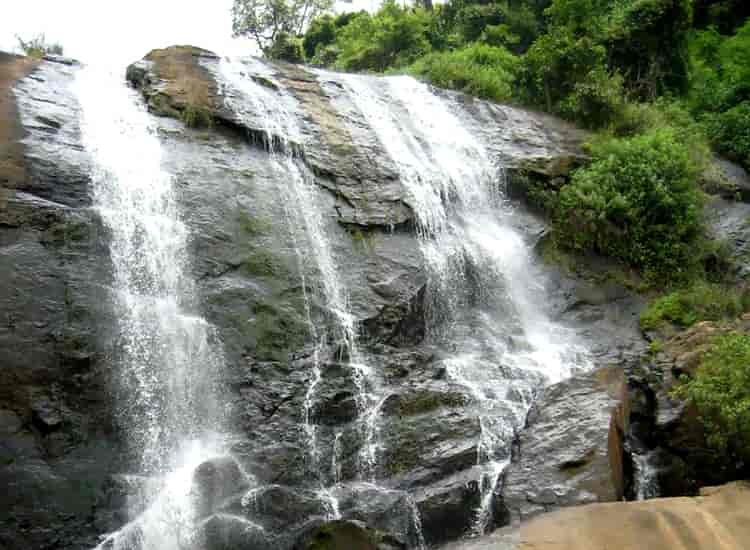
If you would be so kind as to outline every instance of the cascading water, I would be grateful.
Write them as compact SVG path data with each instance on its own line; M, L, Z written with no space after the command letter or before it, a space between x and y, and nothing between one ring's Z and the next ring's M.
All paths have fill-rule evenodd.
M577 366L585 366L586 359L573 334L551 322L539 304L541 274L536 270L521 234L511 226L512 213L501 194L503 174L482 145L464 126L454 104L433 94L427 86L409 77L372 78L363 76L327 74L327 78L341 81L395 163L417 218L421 246L428 270L428 335L432 343L442 347L447 357L445 362L449 375L468 389L480 420L481 439L478 445L478 463L481 467L481 503L474 532L483 532L491 522L492 495L503 470L509 462L510 444L523 423L535 391L544 383L559 381Z
M110 254L113 270L113 292L120 333L119 352L114 373L120 424L126 434L131 454L137 459L139 475L149 477L135 501L145 503L145 511L133 508L132 515L143 511L130 524L106 538L101 547L123 550L177 550L192 538L195 512L190 492L195 468L202 462L222 453L223 414L217 386L224 360L209 323L192 312L196 310L194 282L188 277L187 229L180 219L170 175L162 170L160 144L145 108L122 80L108 71L86 66L77 76L76 91L82 110L81 130L84 144L94 161L91 177L94 203L110 235Z
M285 205L299 264L308 326L314 345L312 374L304 402L304 425L313 470L320 481L320 490L329 501L332 517L339 517L338 502L325 481L330 470L320 463L321 454L318 447L317 428L313 420L316 389L321 380L321 365L325 355L345 359L351 367L357 390L357 403L360 415L364 420L365 441L360 468L361 475L368 478L373 475L376 453L372 414L376 398L371 391L374 384L371 370L357 344L355 319L349 310L347 292L341 282L324 226L324 219L316 200L313 176L303 162L296 156L300 154L299 131L296 125L295 106L292 98L271 93L248 76L243 62L222 60L219 81L232 90L224 96L234 111L242 116L249 104L254 117L261 113L265 141L278 175L279 189ZM311 263L317 271L320 291L325 302L329 323L334 333L330 335L320 328L313 315L306 277L306 273ZM331 482L335 484L339 481L335 474ZM298 241L304 238L306 247ZM238 93L240 100L232 100ZM244 63L255 62L251 58Z
M633 453L632 455L634 470L634 491L636 500L646 500L659 496L658 470L654 463L654 451L643 454Z
M330 466L326 468L320 461L316 426L312 418L315 405L315 392L322 379L321 366L324 355L346 361L351 368L357 391L357 405L362 438L358 459L358 478L366 482L359 486L385 492L395 492L377 485L376 474L378 447L378 419L381 407L387 396L379 394L377 380L364 352L358 346L356 321L349 308L347 292L339 277L339 267L335 262L326 233L324 218L316 199L314 178L301 158L300 132L296 124L296 104L290 96L271 93L247 75L247 63L258 63L249 58L243 62L222 60L218 79L225 88L225 100L234 112L262 121L265 144L278 171L277 181L287 183L278 188L286 205L288 222L293 228L293 237L305 294L307 320L314 343L313 370L304 401L305 432L307 436L311 461L320 481L319 493L329 502L331 518L340 517L336 487L342 482L340 461L342 432L335 433ZM311 297L307 294L306 273L311 263L316 270L327 315L327 324L334 330L332 335L320 330L312 314ZM412 517L411 522L417 548L423 549L425 545L418 509L412 497L405 495ZM294 229L305 238L305 247L301 246ZM262 67L256 66L254 70L262 73ZM327 475L331 485L325 485ZM239 92L240 100L234 99Z

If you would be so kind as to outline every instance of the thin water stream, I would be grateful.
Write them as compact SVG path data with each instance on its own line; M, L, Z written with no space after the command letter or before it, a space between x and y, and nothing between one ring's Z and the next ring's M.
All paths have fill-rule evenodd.
M195 511L190 493L194 469L201 463L224 452L223 436L224 423L219 384L222 379L223 357L211 326L198 313L194 281L188 276L188 230L181 220L174 195L172 177L162 169L160 145L150 118L134 91L128 89L122 79L105 69L86 67L79 71L75 88L82 111L81 129L84 146L93 159L92 180L93 202L110 236L110 254L113 271L112 292L119 323L118 354L113 372L119 422L139 475L148 476L133 501L139 505L130 510L134 520L104 540L102 547L123 550L146 548L179 549L192 537Z

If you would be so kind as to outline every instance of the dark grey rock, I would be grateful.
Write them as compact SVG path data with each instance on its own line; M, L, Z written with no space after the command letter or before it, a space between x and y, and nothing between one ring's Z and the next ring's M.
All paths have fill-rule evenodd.
M502 493L504 505L514 520L525 520L536 514L561 507L597 502L613 501L618 499L611 472L608 454L608 444L611 410L617 403L623 391L624 377L621 365L597 369L591 373L576 376L547 388L533 406L528 416L526 426L520 435L511 464L506 471Z
M193 486L191 492L194 499L197 514L202 517L214 511L229 497L249 487L249 481L235 460L230 457L218 457L200 464L195 470L193 476Z

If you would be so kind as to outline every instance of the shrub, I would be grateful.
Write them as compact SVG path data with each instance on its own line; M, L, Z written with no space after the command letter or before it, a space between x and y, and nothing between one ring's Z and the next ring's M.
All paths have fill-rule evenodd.
M579 37L561 28L559 32L544 35L537 39L525 55L519 73L517 94L528 103L544 107L548 111L556 113L589 127L599 127L616 118L623 104L622 79L616 74L608 71L606 63L607 52L605 48L587 36Z
M750 170L750 101L745 101L723 113L714 113L707 115L704 119L707 133L718 152L723 154L741 164L746 168Z
M436 85L461 91L480 97L500 101L509 100L512 95L512 87L519 59L502 47L476 43L461 49L445 52L434 52L424 57L411 66L408 71L418 77L422 77Z
M576 171L568 184L561 189L559 203L554 219L556 237L560 244L582 251L594 251L617 258L642 271L647 281L668 282L684 280L694 273L697 261L694 246L701 233L701 196L695 181L698 168L690 156L688 148L677 140L671 130L661 129L634 138L606 140L592 147L593 160L589 165Z
M191 128L209 128L213 127L214 122L212 114L206 108L190 103L188 103L180 113L180 118L185 125Z
M750 64L747 59L750 48L750 21L748 21L731 37L722 36L713 28L693 33L690 40L690 49L693 67L691 83L693 87L689 100L693 113L701 119L712 144L717 151L750 168Z
M642 314L640 320L641 328L645 330L655 329L667 322L683 327L688 327L699 321L716 321L727 318L734 318L741 314L748 306L748 293L733 289L729 289L719 285L702 282L697 282L691 286L673 291L653 301Z
M48 54L57 55L63 55L63 47L58 43L48 43L44 34L39 34L27 40L25 40L18 36L16 36L19 46L26 56L37 58L41 58Z
M401 8L394 0L387 0L375 15L363 13L354 18L338 31L337 42L340 52L336 64L338 68L349 70L367 70L381 72L389 68L405 67L419 57L429 52L431 47L426 35L430 24L430 15L422 9Z
M624 102L622 91L622 79L619 74L610 75L604 67L596 67L590 71L582 81L575 83L571 93L561 101L559 112L567 118L575 120L588 127L597 128L604 126L612 120L617 118L622 109Z
M271 46L263 52L268 58L295 63L302 63L304 58L301 39L285 32L280 32L276 37Z
M693 377L684 379L685 383L677 388L676 394L694 403L698 410L706 435L708 444L716 450L741 460L750 460L750 335L735 332L717 338L712 345Z
M326 14L313 20L305 33L302 43L303 48L306 59L312 59L319 48L334 44L336 37L336 27L334 17L329 14Z

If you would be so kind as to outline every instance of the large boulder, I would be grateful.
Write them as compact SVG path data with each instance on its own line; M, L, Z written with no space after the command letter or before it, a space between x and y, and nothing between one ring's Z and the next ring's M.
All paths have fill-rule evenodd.
M738 550L745 549L750 538L750 524L747 520L747 510L750 505L750 484L737 482L728 485L703 489L700 497L655 499L639 502L595 504L562 510L536 518L522 526L518 550L599 550L603 548L615 550L665 549L697 550L712 549Z
M608 454L608 439L611 409L615 407L621 394L624 381L622 368L617 366L599 368L590 373L575 376L548 388L532 407L526 426L520 435L511 464L505 474L502 493L504 504L513 520L526 520L537 514L558 508L596 502L615 501L618 497L610 469Z
M340 520L326 523L315 528L303 535L295 545L293 550L406 550L407 546L384 533L369 528L361 522L349 520Z

